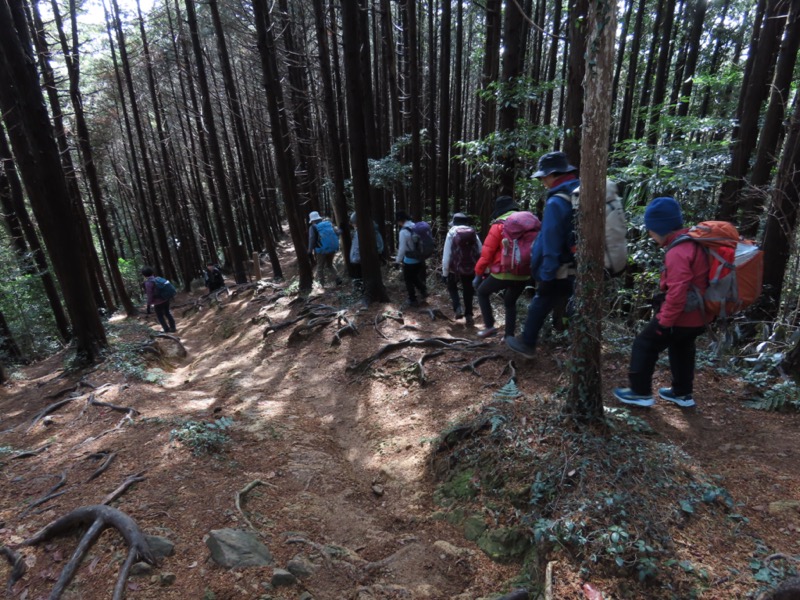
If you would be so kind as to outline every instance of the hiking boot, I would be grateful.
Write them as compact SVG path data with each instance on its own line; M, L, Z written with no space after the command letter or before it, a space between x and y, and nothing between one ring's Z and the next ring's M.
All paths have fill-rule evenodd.
M527 344L520 339L514 336L505 336L505 344L513 351L520 354L525 357L532 359L536 357L535 347Z
M464 317L464 313L463 313L462 309L459 308L455 310L454 318L457 320L458 320Z
M621 403L631 405L643 407L648 407L654 405L655 402L652 395L640 395L635 393L629 388L614 388L613 394Z
M692 407L696 404L691 394L683 395L675 395L672 388L659 388L658 393L661 398L682 407Z
M489 327L478 331L477 336L482 339L485 338L496 335L499 330L495 327Z

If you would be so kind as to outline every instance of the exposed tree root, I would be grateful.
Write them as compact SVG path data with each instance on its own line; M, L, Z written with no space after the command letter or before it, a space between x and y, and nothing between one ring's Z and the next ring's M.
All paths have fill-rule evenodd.
M502 371L501 375L508 373L510 377L510 381L513 381L516 385L517 381L517 373L513 359L507 363L507 364L503 371Z
M242 507L245 495L258 485L261 485L271 487L276 487L260 480L254 480L248 484L241 490L237 491L235 497L235 506L248 526L252 529L256 530L256 528L249 519Z
M142 472L137 474L129 476L120 486L104 498L100 505L107 505L120 497L134 484L145 480L144 472Z
M503 359L506 358L499 354L491 354L489 355L485 355L477 358L468 364L463 366L460 370L464 372L469 372L477 376L481 376L477 369L478 366L489 360Z
M155 334L155 338L160 338L167 339L175 343L178 348L178 352L177 356L181 358L187 357L188 353L185 347L182 343L180 339L176 336L164 333Z
M29 513L32 509L37 507L54 498L62 495L67 491L56 492L66 483L67 471L64 471L60 476L58 482L41 498L31 503L20 513L20 517L24 516Z
M0 546L0 556L4 556L13 569L9 577L6 588L6 593L8 597L12 597L13 588L16 583L25 573L27 568L22 555L7 546Z
M409 544L402 547L389 556L378 561L367 562L360 567L367 573L372 573L386 567L410 552L418 544Z
M134 520L119 510L104 505L92 505L79 508L53 522L32 537L22 542L19 546L35 546L70 532L77 528L88 526L72 556L63 569L50 595L50 600L59 600L74 576L87 552L105 528L112 527L118 530L125 540L129 548L128 556L120 570L113 594L113 600L123 600L125 591L125 585L132 565L139 560L152 565L158 564L144 535ZM1 553L13 564L20 563L21 557L12 551L11 555L0 549ZM9 590L21 575L15 566L9 581Z
M375 316L374 328L381 338L389 340L389 338L380 330L379 326L383 321L388 320L393 320L401 324L404 324L404 320L401 316L391 313L382 313Z
M358 335L359 332L354 322L350 321L345 315L343 310L342 313L337 316L339 328L335 333L330 346L339 346L341 343L341 338L346 334ZM342 325L343 321L345 325Z
M425 361L439 356L443 354L444 350L440 349L427 353L423 354L420 358L415 364L415 369L417 373L421 387L427 383L427 377L424 368L424 363Z
M85 458L89 459L98 460L105 457L105 459L99 468L90 475L86 482L87 483L95 479L107 470L117 455L116 452L104 451L92 454Z
M77 396L64 399L51 404L36 414L33 418L31 424L26 431L30 431L32 429L45 417L61 408L81 396Z
M109 403L99 401L95 399L93 393L89 398L88 404L94 406L105 407L117 412L122 412L126 414L126 417L131 418L142 413L132 407L120 406Z
M10 459L13 460L27 458L35 456L43 452L52 445L52 443L48 443L35 450L32 450L19 452L11 456Z
M435 308L430 308L422 309L418 312L424 313L428 315L433 322L438 318L445 320L449 322L453 322L453 319L446 315L437 307Z
M380 348L377 352L363 360L352 364L347 367L348 372L364 373L371 365L382 357L391 352L404 348L412 346L421 347L432 347L458 351L471 350L487 346L487 342L476 342L461 338L436 337L432 338L408 338L387 344Z

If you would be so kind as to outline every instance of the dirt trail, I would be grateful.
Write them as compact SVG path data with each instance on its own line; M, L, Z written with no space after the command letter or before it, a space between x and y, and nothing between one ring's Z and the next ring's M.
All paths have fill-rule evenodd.
M6 462L0 499L3 542L17 542L53 519L80 505L95 503L130 473L144 471L147 480L132 487L117 504L149 534L165 535L176 544L176 554L151 574L130 578L129 598L200 598L212 590L217 598L299 598L305 590L318 599L364 598L476 598L500 589L515 570L496 566L446 522L432 519L432 483L425 471L428 444L456 415L480 400L471 396L472 376L459 374L455 385L450 381L458 366L427 365L433 383L423 388L413 383L398 386L398 378L357 378L345 372L348 362L371 354L384 341L373 327L375 316L391 306L375 307L355 317L362 335L344 338L341 347L331 347L332 329L290 347L286 330L262 339L263 326L250 323L261 307L245 294L236 298L223 297L220 306L188 316L175 309L180 338L189 356L174 360L160 386L138 383L123 386L119 374L101 369L85 377L92 385L113 384L99 399L140 411L136 424L124 426L96 440L89 439L115 426L121 415L87 406L82 398L53 413L48 423L25 431L33 414L53 401L50 396L73 385L77 378L58 378L58 357L26 371L27 378L0 391L3 435L0 443L19 450L53 444L36 458ZM273 567L226 570L211 564L203 538L211 529L247 527L234 505L235 492L257 478L266 483L250 491L242 504L279 567L301 554L315 565L314 573L290 588L265 589ZM196 457L169 437L179 420L208 420L223 416L232 417L231 442L220 457ZM106 532L72 587L71 598L109 598L121 542ZM18 589L28 588L33 598L46 592L61 557L70 554L75 541L64 540L24 553L47 569L33 568ZM43 513L20 518L20 507L43 494L52 482L42 475L67 472L67 493L45 504ZM84 457L105 448L119 453L108 471L91 483L83 483L91 467ZM437 335L464 334L464 328L420 315L405 320ZM286 297L268 311L274 323L293 312ZM392 321L383 334L395 340L409 336ZM345 297L334 289L316 301L339 305ZM175 573L176 582L165 586L159 574ZM483 367L498 378L501 365Z

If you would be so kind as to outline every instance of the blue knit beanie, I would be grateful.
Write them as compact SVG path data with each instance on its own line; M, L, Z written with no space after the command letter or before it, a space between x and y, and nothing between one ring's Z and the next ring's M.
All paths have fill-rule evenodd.
M673 231L680 230L683 226L683 219L680 207L676 200L671 197L657 197L649 203L645 211L644 220L647 229L659 235L665 235Z

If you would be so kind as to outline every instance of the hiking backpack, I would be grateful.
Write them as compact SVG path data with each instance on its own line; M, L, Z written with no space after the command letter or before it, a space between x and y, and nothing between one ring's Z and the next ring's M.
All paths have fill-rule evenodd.
M155 291L155 295L164 300L169 300L177 294L177 291L173 284L168 280L162 277L154 277Z
M456 230L452 241L449 265L449 271L459 275L470 275L474 274L474 268L480 256L477 235L474 229L469 226L459 226Z
M432 236L430 225L423 221L418 221L413 226L408 228L411 234L412 244L412 249L407 251L405 255L406 257L417 260L424 260L429 258L434 254L435 245Z
M612 277L618 275L624 271L627 265L627 223L621 199L618 194L616 183L607 180L606 193L606 215L605 224L604 267ZM571 197L564 193L556 194L560 197L571 202L573 207L577 228L577 220L580 215L580 186L572 192Z
M533 244L541 229L541 222L536 216L527 211L519 211L511 214L503 222L502 235L501 272L517 275L531 275L531 255Z
M315 250L317 254L333 254L339 250L339 240L338 235L330 221L323 221L313 225L317 229L318 237L318 242Z
M700 246L706 253L709 265L708 284L705 294L701 294L696 288L692 290L697 298L693 303L687 300L687 311L699 307L708 316L726 318L749 307L761 295L763 274L763 251L753 242L741 239L739 233L731 223L720 221L706 221L695 225L686 233L678 236L666 249L690 240Z

